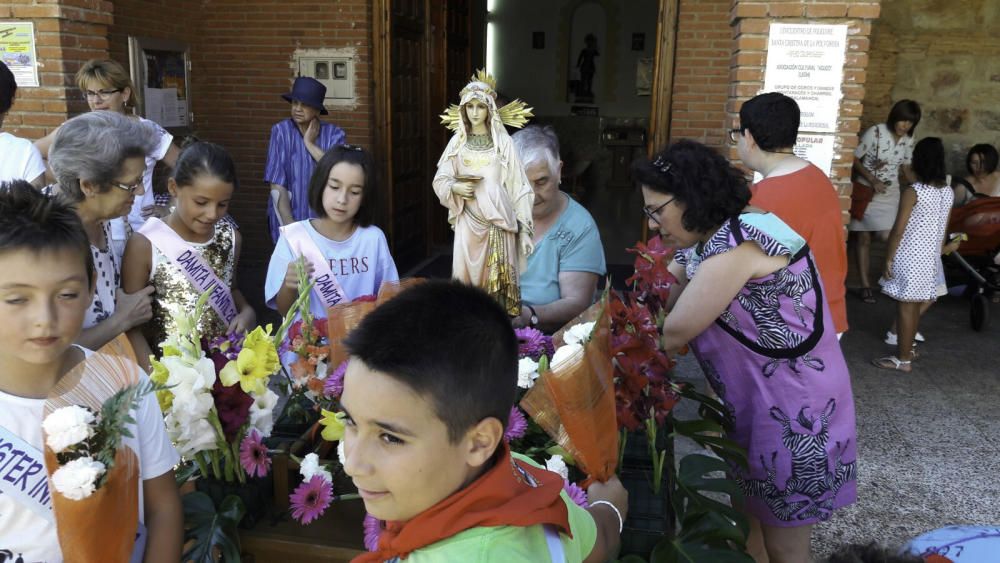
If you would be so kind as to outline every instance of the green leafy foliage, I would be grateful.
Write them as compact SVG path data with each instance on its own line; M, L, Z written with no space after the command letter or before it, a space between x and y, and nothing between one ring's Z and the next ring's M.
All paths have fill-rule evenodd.
M235 495L226 496L217 508L207 494L200 492L193 492L182 496L185 525L185 543L193 541L192 546L183 554L183 560L198 563L240 563L240 547L237 527L245 512L243 502Z

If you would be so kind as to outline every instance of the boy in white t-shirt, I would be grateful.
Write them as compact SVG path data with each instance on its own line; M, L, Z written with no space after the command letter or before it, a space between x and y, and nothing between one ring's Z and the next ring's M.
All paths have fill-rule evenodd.
M125 438L120 446L134 451L137 468L118 473L125 494L134 480L138 507L113 506L113 511L138 513L138 522L122 521L104 509L70 515L59 507L60 503L95 503L101 501L99 494L80 501L53 500L59 493L48 487L41 420L56 399L76 395L84 388L100 398L117 390L113 387L101 392L100 387L122 374L96 364L113 365L105 348L95 353L74 345L94 289L95 278L87 236L74 210L54 198L47 198L24 181L0 184L0 319L0 454L0 552L31 562L58 563L71 548L75 560L120 560L105 555L101 545L86 547L65 538L72 533L111 539L132 552L132 561L175 563L180 560L183 540L183 516L173 469L179 458L166 435L160 409L152 395L147 395L132 416L138 423L126 427L134 438ZM117 356L118 366L137 370L132 363Z
M20 179L30 182L36 187L41 188L44 182L45 166L40 153L30 140L20 138L5 132L0 132L0 182ZM17 85L13 74L4 62L0 62L0 127L2 127L4 119L11 108L15 97Z

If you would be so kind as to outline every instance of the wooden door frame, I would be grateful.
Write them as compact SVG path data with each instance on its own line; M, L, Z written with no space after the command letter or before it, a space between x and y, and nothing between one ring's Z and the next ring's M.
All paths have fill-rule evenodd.
M378 198L383 204L375 212L378 222L386 228L389 241L394 242L394 236L392 220L394 212L391 140L392 131L391 116L391 53L390 36L391 0L373 0L372 11L372 33L373 39L372 52L373 110L372 121L374 126L372 151L380 184L384 185Z
M651 100L650 123L648 141L648 154L652 155L658 149L666 146L670 136L670 123L671 115L679 6L680 0L660 0L656 36L656 44L654 56L654 73Z

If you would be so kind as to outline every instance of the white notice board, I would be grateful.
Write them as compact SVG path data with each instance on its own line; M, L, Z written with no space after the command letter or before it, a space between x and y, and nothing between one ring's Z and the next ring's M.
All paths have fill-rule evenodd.
M842 89L843 71L847 41L847 25L780 24L772 22L770 29L764 86L764 92L778 91L796 99L801 111L800 131L836 133Z

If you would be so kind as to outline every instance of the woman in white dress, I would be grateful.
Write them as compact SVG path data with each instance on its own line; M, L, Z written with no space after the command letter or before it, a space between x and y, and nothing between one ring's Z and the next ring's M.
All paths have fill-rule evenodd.
M855 151L853 166L856 181L873 188L875 193L861 220L851 220L848 228L855 252L861 285L860 294L863 301L870 304L876 302L869 278L870 246L873 232L882 241L887 239L896 217L900 195L900 174L908 186L915 179L911 165L913 150L913 133L921 118L921 108L914 100L901 100L893 106L885 123L880 123L870 128L863 134L859 145Z

